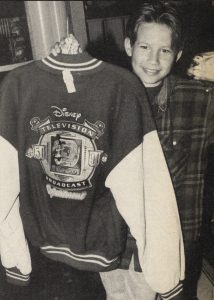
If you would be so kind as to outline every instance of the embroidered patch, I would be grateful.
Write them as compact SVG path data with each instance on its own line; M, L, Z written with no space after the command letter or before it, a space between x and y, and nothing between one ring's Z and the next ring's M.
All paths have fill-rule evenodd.
M38 143L31 146L26 152L27 157L39 160L45 174L47 191L51 198L54 197L78 200L84 200L88 192L86 190L91 187L91 179L97 166L101 163L105 163L107 160L107 156L102 150L98 150L94 141L104 134L105 123L98 121L93 124L86 120L82 124L74 121L61 120L59 121L52 121L50 117L40 121L39 117L35 117L30 120L31 129L39 133L40 137Z

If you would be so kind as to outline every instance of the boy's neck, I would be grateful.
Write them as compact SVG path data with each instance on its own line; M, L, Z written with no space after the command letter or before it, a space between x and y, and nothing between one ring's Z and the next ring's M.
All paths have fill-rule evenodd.
M144 83L143 81L144 86L147 88L151 88L161 86L163 81L158 81L160 82L152 84Z

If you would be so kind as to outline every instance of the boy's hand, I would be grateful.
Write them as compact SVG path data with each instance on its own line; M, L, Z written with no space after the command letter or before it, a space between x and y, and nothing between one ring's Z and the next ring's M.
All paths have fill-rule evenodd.
M51 53L55 56L56 56L61 53L62 54L67 54L74 55L80 53L82 53L82 50L80 46L78 41L77 40L73 35L74 34L70 34L68 37L64 38L59 42L56 42L54 46L51 49Z
M196 55L193 59L193 61L190 67L187 71L187 74L197 80L201 80L214 81L214 52L206 52L208 53L203 53Z

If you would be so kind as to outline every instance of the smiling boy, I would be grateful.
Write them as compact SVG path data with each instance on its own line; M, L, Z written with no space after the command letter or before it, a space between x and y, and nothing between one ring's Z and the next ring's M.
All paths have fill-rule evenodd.
M173 66L180 58L182 54L184 36L181 19L173 4L156 1L150 2L141 5L130 18L127 25L125 44L126 53L130 56L133 70L146 88L162 146L172 178L177 200L181 221L184 241L186 262L186 278L184 282L184 300L190 300L197 299L197 283L201 269L201 245L200 240L202 220L202 204L204 184L204 177L206 169L208 144L212 143L214 128L214 114L213 85L208 83L177 78L171 74ZM126 289L139 290L138 296L134 299L143 299L143 291L140 291L136 273L131 274L137 278L132 287L126 279ZM177 295L176 293L165 295L170 299ZM128 240L128 249L131 244Z
M182 52L181 50L178 51L172 44L172 32L170 28L166 25L161 23L155 23L142 23L139 27L137 33L137 40L133 43L132 39L127 37L125 40L125 48L128 55L132 57L132 66L135 73L146 87L154 87L160 85L165 77L170 73L175 60L177 61L181 56Z

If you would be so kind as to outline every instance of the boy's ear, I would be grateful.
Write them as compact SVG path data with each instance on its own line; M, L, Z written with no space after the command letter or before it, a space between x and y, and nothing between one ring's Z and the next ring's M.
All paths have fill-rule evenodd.
M125 49L128 56L132 56L132 49L130 41L130 38L126 37L124 43Z
M181 51L183 50L180 50L177 55L176 59L176 63L181 57L183 52Z

